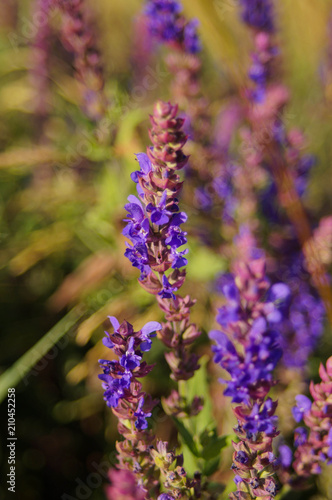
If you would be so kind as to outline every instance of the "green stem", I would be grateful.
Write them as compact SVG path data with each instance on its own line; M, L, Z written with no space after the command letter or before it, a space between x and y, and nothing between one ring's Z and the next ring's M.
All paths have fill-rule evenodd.
M32 347L8 369L0 376L0 403L4 400L7 394L8 388L14 387L25 377L41 358L43 358L48 352L82 317L85 313L81 306L76 306L54 326ZM25 385L29 382L25 378ZM56 355L52 356L53 359Z

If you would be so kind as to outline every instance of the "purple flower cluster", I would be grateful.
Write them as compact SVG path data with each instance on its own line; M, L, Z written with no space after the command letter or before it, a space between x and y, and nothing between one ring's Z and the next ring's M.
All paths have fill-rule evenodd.
M129 203L124 206L128 213L126 220L127 224L123 231L123 235L127 237L132 243L126 250L125 255L131 262L133 266L138 268L141 272L140 279L144 279L152 271L150 266L151 260L151 251L149 261L149 249L156 239L156 233L162 234L160 245L164 247L164 253L168 253L168 259L171 268L176 269L183 267L187 264L187 260L184 256L189 250L180 251L177 249L187 243L186 234L179 226L187 220L186 214L179 211L178 200L167 195L166 189L150 203L138 181L145 183L149 181L149 174L154 170L149 157L141 152L137 157L140 167L140 171L132 173L132 179L138 184L137 190L142 201L133 195L128 197ZM171 286L165 274L162 281L163 287L159 294L164 298L173 297L176 288ZM152 258L152 267L155 268L155 258ZM165 268L169 265L164 261Z
M175 294L184 282L186 273L184 267L187 263L185 256L188 250L179 250L187 242L186 235L180 227L187 219L186 213L179 211L177 196L183 185L177 172L186 165L188 158L182 151L187 138L182 129L184 120L177 116L178 107L158 100L150 118L152 127L149 133L153 146L147 149L147 154L141 153L136 155L141 169L132 173L131 178L137 185L138 198L134 196L128 197L129 203L125 206L128 212L127 223L123 233L131 241L124 255L142 272L139 281L144 289L157 296L159 305L165 314L167 322L162 325L160 337L164 344L172 350L164 354L172 372L171 377L175 380L188 380L198 368L198 355L188 352L189 347L200 334L196 326L190 322L190 309L195 303L189 296L183 297Z
M180 3L175 0L148 0L145 8L145 12L148 22L148 27L152 36L156 38L161 43L169 43L173 45L186 53L195 54L201 50L201 47L197 32L198 20L187 21L181 13L183 8Z
M232 398L232 403L244 403L249 405L252 400L265 394L273 383L273 378L272 374L282 354L279 344L279 332L268 329L266 320L260 318L255 321L248 335L248 340L244 354L239 353L232 342L225 333L218 331L211 331L210 338L214 340L217 345L212 348L215 354L215 362L228 371L231 378L229 381L221 381L228 384L224 394ZM257 413L256 423L263 414Z
M273 372L282 355L279 327L283 320L290 294L289 288L281 282L271 286L265 274L265 256L254 247L245 251L244 257L234 265L234 275L225 275L218 283L226 299L226 304L219 309L217 319L223 331L213 330L209 336L217 343L212 348L215 354L215 360L230 376L230 380L221 380L227 386L224 394L232 398L232 402L239 404L233 410L239 425L234 429L241 441L234 445L233 468L235 472L238 491L232 498L247 498L243 492L251 493L251 499L263 495L273 498L278 491L274 477L277 461L272 452L272 441L277 435L277 418L275 414L277 403L267 396L274 383ZM263 467L267 472L263 480L259 472Z
M307 267L313 282L324 302L328 316L332 318L332 296L329 280L315 245L315 241L311 237L311 228L309 219L301 201L306 187L308 174L313 164L314 160L312 156L302 154L303 136L298 130L287 131L282 118L283 110L289 99L289 89L277 81L276 75L278 50L274 39L273 4L271 0L241 0L243 20L252 28L254 46L253 63L248 75L253 83L253 88L248 89L248 101L247 114L251 129L246 134L246 143L243 150L247 152L246 164L251 164L252 170L259 170L263 165L268 167L269 174L273 177L278 193L278 202L286 212L289 219L293 225L305 256ZM274 187L270 185L271 190L275 191Z
M323 332L323 327L325 316L325 309L321 299L314 296L305 282L301 282L298 291L292 294L292 298L287 316L281 326L281 344L283 351L283 357L282 361L284 365L289 368L305 369L307 365L309 357L317 345L319 339Z
M115 409L119 408L121 400L133 401L136 405L134 413L136 429L141 430L146 429L148 425L146 418L151 416L151 412L143 410L145 394L139 391L136 379L144 376L150 372L153 367L142 361L142 353L150 350L151 346L151 337L156 335L152 333L161 329L161 325L156 322L148 322L139 332L134 332L132 325L125 321L120 325L116 318L110 316L110 320L114 329L114 333L110 335L106 332L106 337L102 340L105 346L113 350L116 355L119 356L119 360L99 360L100 364L103 369L103 373L98 377L103 381L104 397L107 405Z
M141 153L136 156L141 169L130 176L137 185L138 198L132 195L128 198L129 203L125 205L128 214L125 220L127 224L122 233L131 241L126 250L125 255L141 272L140 283L151 292L159 295L163 298L175 298L175 293L181 285L181 275L178 270L187 264L186 254L188 250L178 250L187 242L186 235L180 227L187 219L186 213L179 211L177 195L182 185L176 171L184 167L188 158L183 154L182 149L187 139L182 131L183 119L176 118L177 108L160 101L155 105L154 114L151 118L152 128L150 135L154 146L148 149L147 154ZM173 269L173 273L166 275L168 269Z
M331 356L327 361L326 368L321 364L319 369L319 373L322 381L318 384L310 383L310 391L313 401L303 395L296 396L296 405L293 409L293 416L297 423L303 420L307 428L303 427L297 428L295 434L295 444L296 448L293 466L296 473L300 478L308 478L313 474L321 474L321 465L325 462L331 465L332 461L332 360Z
M274 32L273 8L271 0L240 0L242 8L242 17L245 23L246 23L251 27L255 29L270 32Z

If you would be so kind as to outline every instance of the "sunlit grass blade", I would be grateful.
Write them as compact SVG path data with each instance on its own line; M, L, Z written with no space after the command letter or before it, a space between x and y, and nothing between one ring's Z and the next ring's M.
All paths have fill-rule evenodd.
M0 376L0 404L6 396L8 388L14 387L23 379L42 357L46 355L49 350L66 334L71 330L83 316L85 314L85 310L80 306L76 306L65 316L30 349Z

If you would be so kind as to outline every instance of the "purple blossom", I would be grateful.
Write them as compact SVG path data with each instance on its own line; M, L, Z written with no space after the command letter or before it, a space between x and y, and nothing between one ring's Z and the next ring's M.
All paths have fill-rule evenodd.
M138 162L140 167L140 171L136 171L131 174L131 178L135 183L139 183L139 178L148 175L152 168L151 162L147 155L144 153L136 153L136 158Z
M142 358L143 357L136 354L135 353L134 346L135 338L131 337L127 346L127 349L125 353L121 358L120 361L120 365L124 367L125 370L129 372L133 370L140 365L140 362Z
M141 200L131 194L128 198L129 203L125 205L128 214L125 220L127 224L123 230L122 234L130 240L132 245L127 244L125 255L130 261L134 267L137 267L141 271L140 280L144 280L151 272L151 265L153 261L149 256L149 243L155 240L155 226L157 226L160 233L162 230L161 244L168 255L168 259L172 268L177 269L183 267L188 263L185 257L189 250L177 251L179 247L187 243L186 234L179 226L187 220L187 215L183 212L179 212L178 201L174 196L170 196L165 188L162 194L154 197L155 200L159 197L159 201L150 201L147 203L145 193L141 186L141 182L150 183L150 174L155 170L147 154L139 153L137 157L141 170L133 173L132 178L137 184L137 189L140 196ZM163 289L160 294L165 297L169 295L169 286L165 281ZM147 198L151 200L151 195Z
M294 444L296 448L300 446L301 445L305 444L306 440L307 440L308 432L306 428L304 427L299 427L294 430Z
M311 404L312 404L309 398L303 395L297 395L295 399L297 404L292 409L293 416L296 422L300 422L303 418L303 417L311 408Z
M239 451L236 455L234 460L242 464L247 464L249 461L249 457L247 453L243 451Z
M185 52L192 54L195 54L201 51L201 43L198 35L197 30L199 23L197 19L193 19L188 22L185 26L183 34Z
M296 397L297 406L293 410L294 417L298 422L302 417L307 429L300 428L296 429L295 438L296 451L295 452L295 460L293 466L297 475L301 477L308 478L314 474L320 474L321 470L321 464L325 462L329 464L332 460L332 406L330 402L332 391L332 356L326 361L326 367L321 364L319 370L321 382L316 384L310 382L310 391L313 401L302 395Z
M230 379L220 381L226 385L224 395L231 397L232 402L239 405L232 409L239 423L234 430L240 439L239 443L234 443L233 468L235 472L241 471L240 480L236 478L237 492L231 495L231 499L246 498L259 498L268 494L274 496L277 490L276 482L273 476L277 462L272 451L272 441L278 434L275 412L277 405L267 394L275 383L273 373L282 354L279 328L287 309L286 305L290 295L289 288L281 283L271 286L265 274L265 258L261 251L255 248L253 239L246 232L241 235L249 245L245 246L243 259L235 262L233 274L227 274L219 278L219 286L227 302L219 311L217 318L222 327L222 331L213 330L209 335L217 344L211 347L215 355L214 361L229 373ZM262 469L268 473L263 477L261 473ZM257 449L257 442L262 443Z
M260 30L269 32L273 32L274 28L273 15L273 9L271 0L241 0L242 10L242 18L248 25L252 27Z
M290 304L288 313L282 325L282 333L281 342L284 353L283 364L287 367L294 368L305 369L310 355L316 347L317 343L323 332L323 327L325 316L325 309L321 299L313 295L307 284L298 278L297 281L297 290L294 290Z
M151 203L148 204L146 208L147 212L151 213L150 218L151 222L160 226L168 223L171 215L170 211L166 209L166 205L167 193L165 190L162 195L158 204L159 205L154 205Z
M119 357L119 361L100 360L100 364L103 369L103 373L99 377L103 383L102 385L105 390L104 394L104 398L108 406L115 408L118 406L120 399L125 398L130 391L131 383L138 377L142 377L150 371L151 367L142 362L142 351L148 351L151 347L151 338L154 332L161 329L161 325L156 322L149 322L138 332L134 332L132 325L124 321L121 325L115 317L109 317L115 332L111 335L106 332L106 338L102 339L105 346L113 350ZM141 411L141 405L137 408Z
M141 341L140 346L140 350L144 352L149 351L151 348L152 343L151 338L156 336L156 333L152 333L160 330L161 326L160 323L156 322L149 322L141 329L141 333L140 337Z
M288 446L284 444L282 445L280 445L278 450L279 452L279 457L282 467L287 468L289 468L291 466L293 457L292 451L289 446Z
M144 396L139 402L136 412L134 414L135 417L137 417L137 420L135 421L135 425L138 430L142 430L147 428L148 424L146 418L151 417L152 413L150 412L144 412L142 408L143 408L144 404Z
M276 405L271 398L268 398L261 407L258 403L255 403L249 415L246 416L246 422L243 427L247 434L250 438L256 435L261 432L267 435L267 436L272 435L275 433L277 422L277 416L273 415Z
M168 279L164 274L162 278L162 283L163 287L161 291L157 294L159 295L163 298L175 298L175 293L173 293L177 291L177 288L171 285Z
M281 350L278 343L279 338L279 334L275 331L267 329L266 322L261 318L254 323L249 335L249 342L244 356L237 351L234 345L224 333L217 331L210 332L210 338L216 341L216 346L211 347L215 355L215 361L230 374L232 380L222 381L227 385L224 394L232 398L232 402L237 403L249 403L251 395L260 387L264 387L266 383L272 383L272 374L282 354Z
M186 53L195 54L201 50L201 46L197 32L198 20L187 21L181 13L182 7L179 2L172 0L148 0L146 4L145 11L148 21L148 27L152 36L160 43L170 43L174 44L180 48Z

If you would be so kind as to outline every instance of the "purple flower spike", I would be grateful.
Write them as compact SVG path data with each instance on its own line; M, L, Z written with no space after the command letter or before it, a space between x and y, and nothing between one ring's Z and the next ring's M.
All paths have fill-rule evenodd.
M160 337L166 346L173 350L165 355L172 372L171 377L175 380L188 380L199 367L197 354L189 352L190 345L199 335L196 325L190 323L190 308L196 303L188 296L183 298L176 293L182 285L185 279L188 249L181 248L187 243L186 233L180 228L187 219L187 215L179 210L178 196L182 187L182 182L178 173L187 164L188 158L182 150L188 138L183 130L184 119L178 116L178 107L158 100L150 117L152 126L149 133L152 144L147 150L147 154L140 153L136 156L141 169L132 174L132 179L136 182L139 199L132 196L128 198L130 203L126 205L128 215L123 233L130 241L124 255L141 271L139 282L146 291L156 296L160 307L165 314L166 322L158 326ZM169 33L168 29L179 29L182 34L185 26L174 1L158 0L148 2L147 13L154 20L153 29L161 29L166 37ZM139 351L149 350L151 345L150 335L143 332ZM191 24L186 32L192 46L195 42L195 24ZM168 26L168 21L176 19L176 26ZM135 343L135 355L139 355L136 348Z
M152 367L148 365L142 365L142 352L147 351L151 348L151 337L153 332L161 329L160 323L156 322L149 322L138 332L134 332L132 325L124 321L121 325L115 317L109 317L115 331L112 335L106 332L107 337L103 341L104 345L110 348L120 357L120 361L115 361L99 360L104 373L98 377L103 381L103 386L105 390L104 398L109 406L116 408L119 404L119 400L127 397L126 390L130 390L131 383L136 381L136 377L141 377L150 371Z
M226 385L224 395L231 397L232 402L239 405L232 409L239 423L234 430L241 441L233 443L234 451L232 467L235 473L240 472L236 477L237 492L230 495L231 500L264 497L270 498L276 494L277 484L274 475L277 463L272 450L273 439L278 435L276 411L277 403L267 396L274 383L273 373L281 356L279 325L283 319L283 308L290 292L287 286L279 283L272 288L265 274L265 255L253 246L245 251L245 257L234 264L234 273L225 275L219 280L218 285L225 297L226 303L218 312L217 320L222 327L222 331L213 330L208 336L217 343L212 348L215 355L214 361L228 372L230 379L221 381ZM260 474L264 468L264 477Z

